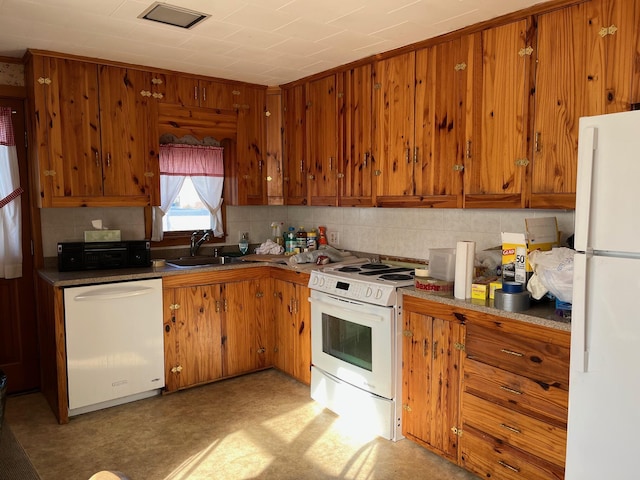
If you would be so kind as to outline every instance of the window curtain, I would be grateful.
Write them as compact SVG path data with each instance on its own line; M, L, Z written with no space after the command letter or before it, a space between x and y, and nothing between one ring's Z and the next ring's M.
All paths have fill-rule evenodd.
M223 148L214 146L176 144L162 144L160 148L160 170L161 206L153 208L153 225L152 240L158 241L163 239L163 230L162 219L167 212L178 195L186 177L190 177L198 195L214 219L213 234L217 237L221 237L225 234L222 229L222 216L221 212L224 176L223 155Z
M11 115L11 107L0 107L0 278L17 278L22 276L22 252L21 245L22 241L21 208L20 196L23 190L20 186L19 168Z

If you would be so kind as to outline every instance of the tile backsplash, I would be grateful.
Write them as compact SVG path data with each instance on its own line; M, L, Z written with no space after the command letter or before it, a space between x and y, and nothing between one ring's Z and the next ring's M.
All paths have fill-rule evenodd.
M500 245L500 231L525 232L524 218L556 216L563 241L574 231L574 211L542 210L479 210L406 208L398 209L374 208L267 206L249 207L227 207L227 245L237 245L241 232L249 232L250 243L263 243L271 234L271 221L284 222L284 228L304 226L308 230L321 225L327 227L328 233L337 231L339 239L338 248L363 252L419 259L428 259L430 248L455 247L456 241L471 240L476 242L478 250ZM101 219L107 228L122 230L122 240L136 240L144 238L144 209L137 207L123 207L93 208L56 208L42 209L41 215L44 257L56 256L56 244L61 241L82 241L84 231L92 229L90 220Z

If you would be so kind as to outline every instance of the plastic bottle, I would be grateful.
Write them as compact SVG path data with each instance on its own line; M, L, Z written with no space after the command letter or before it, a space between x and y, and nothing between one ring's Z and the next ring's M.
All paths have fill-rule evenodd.
M243 233L241 238L239 242L239 248L242 255L246 254L248 250L249 243L248 241L247 234Z
M279 222L273 222L271 223L272 233L272 240L279 245L283 245L283 237L281 231L281 223Z
M320 226L318 228L319 231L318 246L325 246L328 244L326 236L326 227Z
M305 231L303 226L301 226L298 231L297 234L297 248L298 246L300 252L304 252L307 247L307 232Z
M316 250L318 246L317 241L317 233L315 229L312 229L311 231L307 233L307 247L309 251L311 251Z
M294 227L289 227L288 231L285 235L285 251L288 253L292 253L294 252L297 245L297 241Z

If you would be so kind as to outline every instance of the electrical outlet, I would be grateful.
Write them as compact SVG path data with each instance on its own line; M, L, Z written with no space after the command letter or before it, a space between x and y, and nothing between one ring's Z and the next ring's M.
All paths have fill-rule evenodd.
M335 231L336 232L329 232L328 235L328 243L332 246L339 246L340 241L339 240L339 232Z

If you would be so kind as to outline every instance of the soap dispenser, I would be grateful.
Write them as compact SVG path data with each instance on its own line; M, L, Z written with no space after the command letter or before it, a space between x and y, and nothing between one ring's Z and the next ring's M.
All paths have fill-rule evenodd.
M248 234L243 232L240 240L239 243L239 248L242 255L244 255L247 253L249 246L248 238Z

